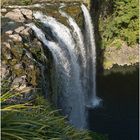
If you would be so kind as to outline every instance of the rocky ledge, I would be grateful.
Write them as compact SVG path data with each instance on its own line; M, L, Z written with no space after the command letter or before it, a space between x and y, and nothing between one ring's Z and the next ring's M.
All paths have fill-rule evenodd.
M66 19L60 16L59 12L58 11L58 7L62 5L55 4L53 5L46 5L34 4L36 5L20 6L6 6L1 9L1 22L2 32L1 37L2 45L1 43L2 53L1 73L2 81L2 85L3 83L7 85L8 85L8 90L12 90L15 93L19 92L23 94L23 99L29 99L33 98L37 90L39 89L38 93L39 92L45 92L47 91L46 87L49 85L46 85L48 79L49 72L51 68L50 63L51 56L49 52L45 46L36 38L33 32L30 28L26 26L29 23L34 22L38 22L34 19L33 14L34 11L40 11L54 17L59 21L60 21L64 24L67 24ZM76 18L76 20L82 21L82 16L80 16L81 12L80 7L80 5L76 4L73 6L69 6L63 9L66 11L71 15ZM5 91L7 90L3 89L1 89ZM82 22L81 25L82 27ZM49 62L48 60L49 57Z
M32 31L29 27L25 25L32 20L33 20L32 11L33 10L21 8L23 9L1 9L2 17L2 24L1 22L2 30L1 38L2 44L1 43L2 52L1 73L2 80L2 84L7 85L8 85L8 90L10 90L16 93L18 92L23 94L23 98L28 100L32 98L34 94L31 94L38 88L42 89L41 85L42 81L42 75L41 70L45 71L47 69L46 67L48 62L46 56L45 49L42 44L34 35ZM2 90L6 90L2 88Z
M139 62L139 47L138 45L131 47L130 47L125 44L122 44L124 45L120 48L117 48L114 46L106 48L104 52L104 59L103 63L104 69L109 69L113 67L113 65L118 64L116 65L122 66L126 66L124 65L130 66L134 65Z

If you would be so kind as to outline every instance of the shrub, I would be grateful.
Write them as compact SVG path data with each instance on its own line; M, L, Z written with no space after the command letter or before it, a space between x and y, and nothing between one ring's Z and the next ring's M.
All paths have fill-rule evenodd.
M2 6L5 5L28 5L32 3L32 0L1 0L1 4Z
M1 101L2 106L1 110L2 116L1 130L2 136L2 140L32 140L30 139L39 140L81 140L79 139L86 140L90 140L92 139L87 131L79 131L67 124L65 118L59 115L58 110L53 110L47 101L40 97L39 97L34 101L23 104L10 103L10 102L14 96L20 96L20 94L11 95L10 93L2 94Z
M139 30L138 25L139 27L138 18L139 14L138 13L138 0L106 0L106 2L103 2L102 10L102 14L100 18L100 31L103 42L103 46L107 46L113 42L114 40L118 40L119 39L126 42L130 46L134 45L138 43L139 35Z
M59 111L54 109L47 100L40 96L36 97L36 99L27 102L22 104L21 103L17 103L15 99L16 99L20 98L22 94L17 92L15 95L13 91L7 91L6 93L2 93L1 98L0 96L1 108L1 139L4 140L93 140L93 138L96 140L106 140L108 139L104 135L100 135L96 133L91 132L84 130L78 130L68 124L65 117L60 116ZM2 86L3 89L6 86ZM6 90L1 90L4 91Z

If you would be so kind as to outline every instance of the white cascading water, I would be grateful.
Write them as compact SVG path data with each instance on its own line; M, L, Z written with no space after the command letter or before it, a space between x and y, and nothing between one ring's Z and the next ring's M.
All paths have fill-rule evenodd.
M70 66L69 62L65 56L64 55L61 49L58 44L54 43L56 42L48 41L45 36L45 35L42 30L37 27L36 26L34 23L31 23L26 25L31 28L35 33L37 37L44 45L48 47L48 48L51 52L52 53L54 62L55 70L57 70L57 72L55 72L55 78L57 79L60 74L59 74L58 70L61 71L61 75L64 74L62 75L66 78L65 79L70 76ZM57 86L58 85L54 84L53 86L55 90L53 90L54 94L58 94L56 92L57 89L58 91ZM28 57L32 58L31 56ZM55 83L55 81L53 82ZM66 80L65 82L67 82ZM57 101L57 98L56 99Z
M68 24L70 25L71 29L59 22L54 18L43 14L41 12L37 12L33 13L35 19L40 21L45 28L49 28L52 34L54 41L49 41L46 37L44 32L35 25L36 24L31 23L27 25L34 31L37 38L49 49L52 54L53 59L54 63L54 71L51 75L56 75L51 77L53 92L57 97L55 102L58 107L62 109L63 113L68 116L69 122L78 128L82 129L88 126L86 121L87 117L86 106L91 107L96 107L100 104L101 99L96 96L96 54L94 37L93 32L93 27L91 19L89 12L83 4L81 7L82 9L85 21L85 30L86 32L84 40L83 35L79 27L73 18L61 10L59 11L63 17L67 18Z
M87 42L86 46L91 48L87 48L88 52L87 51L88 57L87 59L90 59L87 61L91 61L91 66L93 66L88 68L93 70L91 72L92 77L90 82L92 83L91 88L93 88L89 91L91 92L89 98L89 102L87 106L92 107L93 107L93 108L98 106L100 103L101 100L98 96L97 98L96 91L96 49L94 35L93 31L94 32L93 28L92 21L90 14L86 6L82 4L81 7L84 15L85 23L86 36Z
M78 45L76 49L77 49L77 55L79 52L79 56L80 54L82 58L82 62L84 69L86 66L86 56L85 52L84 41L83 36L81 30L74 19L70 16L61 10L58 11L60 12L62 16L66 17L68 20L69 25L73 28L73 33L72 31L74 38L75 36L76 41Z
M69 63L65 56L64 56L62 51L58 44L54 43L56 42L48 41L45 36L45 35L42 31L42 30L37 27L36 26L35 24L31 23L26 25L31 28L35 33L38 39L41 40L44 45L48 47L52 54L54 59L55 66L57 66L57 64L62 64L60 65L63 66L63 70L64 70L66 75L69 75L70 68L69 67ZM59 63L58 62L59 60Z
M83 100L86 100L86 77L87 79L86 70L86 53L85 49L84 40L82 32L80 28L74 19L75 18L73 18L59 8L60 9L59 11L62 16L67 18L68 19L67 21L71 28L72 28L72 32L73 36L75 39L77 44L76 49L77 53L79 56L80 60L79 65L80 63L81 73L82 87L83 87L84 97L85 99Z
M85 128L86 124L85 111L84 91L83 93L81 82L82 84L80 77L80 67L78 62L78 58L75 47L75 43L69 29L65 26L57 21L53 18L52 17L48 17L39 12L35 12L37 13L34 13L34 17L42 22L44 26L50 28L54 37L58 42L59 46L55 46L62 50L63 54L62 60L57 61L55 65L64 65L59 62L60 61L62 61L64 56L66 57L69 62L70 70L70 75L71 76L67 77L64 75L61 74L65 72L62 70L57 70L58 68L56 70L60 76L55 80L58 80L58 87L59 87L57 91L58 100L58 106L63 109L64 115L68 115L69 122L78 128ZM42 32L36 29L35 30L33 26L30 27L35 31L37 36L46 46L50 46L49 48L53 47L49 45L53 43L48 43L48 41L46 41L45 35L42 35ZM54 52L52 51L56 51L55 53L61 53L55 50L51 50L53 54ZM53 45L54 49L56 48Z

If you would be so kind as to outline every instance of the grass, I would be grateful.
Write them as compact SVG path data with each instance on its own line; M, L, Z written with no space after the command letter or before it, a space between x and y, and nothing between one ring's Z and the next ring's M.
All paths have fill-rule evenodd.
M1 121L2 119L1 128L2 140L53 140L92 140L92 138L89 132L85 131L81 131L77 130L68 124L65 117L60 116L57 110L52 109L52 108L48 102L41 97L37 97L37 99L33 101L22 104L13 103L11 98L15 97L20 96L20 92L14 95L7 92L7 93L1 95L1 115L2 113Z

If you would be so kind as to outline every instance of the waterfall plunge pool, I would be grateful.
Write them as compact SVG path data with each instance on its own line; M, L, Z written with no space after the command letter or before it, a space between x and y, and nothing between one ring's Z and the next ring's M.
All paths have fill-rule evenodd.
M103 99L102 106L97 108L89 108L89 125L90 129L96 132L104 134L108 134L109 140L138 140L138 136L139 132L138 131L139 117L138 113L139 103L139 82L138 74L139 72L138 67L120 67L116 66L111 70L106 72L106 74L98 74L97 72L97 95L101 97Z

